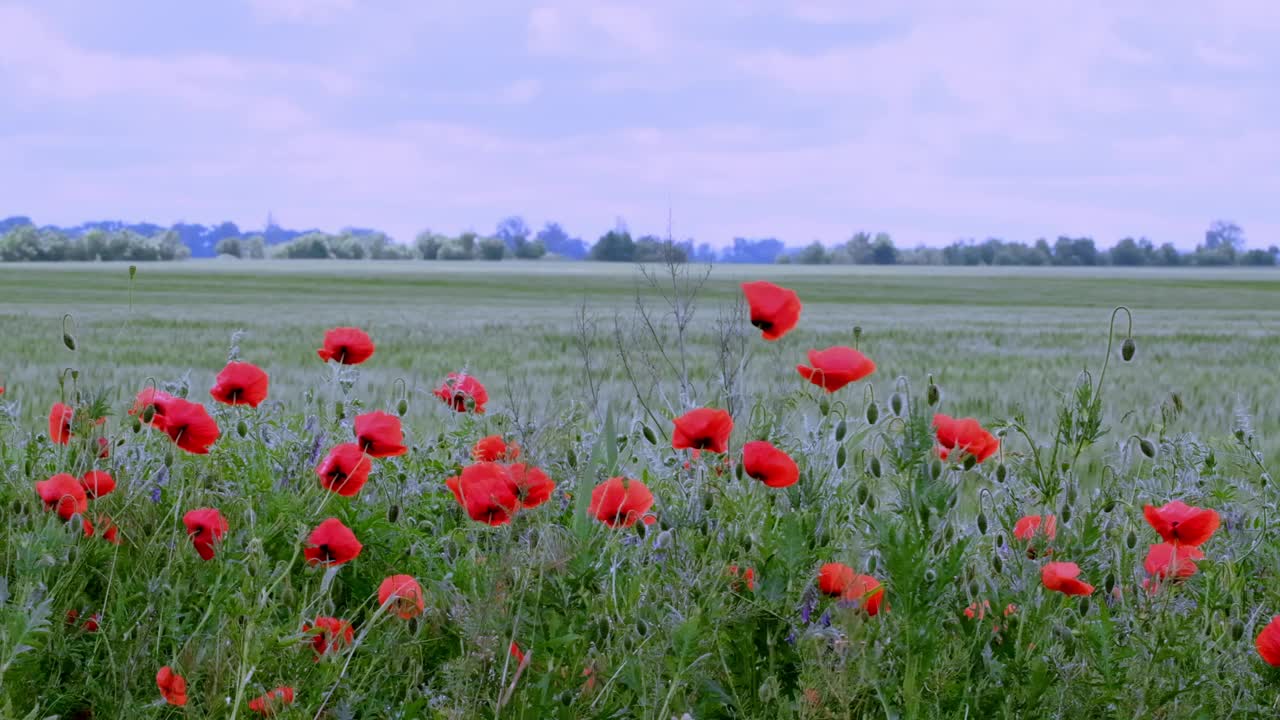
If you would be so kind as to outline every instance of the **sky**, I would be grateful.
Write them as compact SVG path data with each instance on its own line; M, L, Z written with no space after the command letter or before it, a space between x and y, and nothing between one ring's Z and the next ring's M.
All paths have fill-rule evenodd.
M623 219L633 233L667 234L720 246L737 237L776 237L792 245L841 242L858 230L890 232L899 246L942 245L960 238L1092 236L1104 247L1127 235L1192 248L1215 218L1241 224L1252 248L1280 244L1280 25L1276 0L1069 2L1054 1L654 0L639 3L394 0L224 0L219 2L0 0L0 213L63 225L107 218L161 223L234 221L246 230L261 229L269 213L286 228L376 227L408 242L421 230L490 232L505 215L522 215L535 229L550 220L591 241Z

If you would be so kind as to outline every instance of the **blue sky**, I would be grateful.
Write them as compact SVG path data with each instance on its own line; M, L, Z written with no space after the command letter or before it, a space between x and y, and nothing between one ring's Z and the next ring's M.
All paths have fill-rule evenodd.
M288 227L374 226L407 241L420 229L490 231L503 215L521 214L534 226L553 219L591 240L622 217L634 232L665 232L669 212L675 235L723 245L736 236L776 236L791 244L842 241L857 229L890 231L899 245L942 244L961 237L1032 238L1087 233L1106 246L1127 234L1191 248L1215 217L1238 221L1254 247L1280 243L1280 5L1271 0L1212 2L1048 2L655 0L639 3L388 0L229 0L217 3L0 1L0 215L27 214L42 223L73 224L90 218L213 223L228 218L249 229L261 227L269 211Z

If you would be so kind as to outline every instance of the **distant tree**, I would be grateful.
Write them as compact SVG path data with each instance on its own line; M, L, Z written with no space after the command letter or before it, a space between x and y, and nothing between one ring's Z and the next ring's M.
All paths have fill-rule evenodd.
M796 263L803 264L829 264L831 261L826 249L821 243L815 240L799 252L794 259Z
M1251 266L1275 266L1277 263L1276 253L1272 251L1257 249L1253 249L1243 253L1240 257L1240 261L1242 265Z
M676 243L650 235L635 241L633 258L635 262L664 262L685 263L688 259L687 250Z
M256 234L244 238L241 243L241 257L251 259L264 259L266 256L265 241L262 235Z
M636 246L629 233L624 229L620 231L615 229L600 237L591 250L590 256L592 260L611 262L632 262L635 258Z
M215 248L215 254L231 256L238 258L242 257L242 247L240 237L226 237L217 242Z
M508 249L507 244L500 238L495 237L493 238L485 238L479 242L479 257L484 260L495 261L502 260Z
M526 257L522 253L522 248L529 243L531 232L524 219L518 216L510 216L500 221L495 232L495 236L503 241L508 248L518 257Z
M441 248L447 240L447 238L435 234L428 230L425 230L417 235L415 242L418 257L425 260L436 260Z
M873 264L882 265L890 265L898 263L898 251L888 233L881 232L876 234L875 238L872 244L870 260Z
M1230 248L1233 254L1244 249L1245 237L1242 228L1233 222L1224 220L1215 220L1205 232L1204 249L1214 251L1224 248Z
M1109 252L1111 264L1119 266L1138 266L1146 264L1146 257L1136 241L1131 237L1127 237L1120 240Z
M517 258L526 259L537 259L543 257L546 253L546 248L544 243L540 240L532 240L534 241L523 240L517 244L514 253Z
M775 238L765 238L755 239L735 237L732 246L721 253L720 260L726 263L767 263L774 262L784 255L785 247L781 241Z
M535 241L542 242L547 252L566 258L578 260L586 258L589 253L589 249L584 241L579 238L571 237L557 222L547 222L544 227L535 237Z

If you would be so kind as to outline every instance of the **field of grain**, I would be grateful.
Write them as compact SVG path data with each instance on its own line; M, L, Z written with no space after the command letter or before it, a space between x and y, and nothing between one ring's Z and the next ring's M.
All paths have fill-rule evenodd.
M1280 608L1274 469L1280 456L1280 392L1272 362L1280 350L1280 277L1273 272L719 266L712 269L541 263L203 262L126 265L0 265L0 717L530 718L705 718L1272 717L1280 678L1253 643ZM473 462L473 444L491 434L522 446L521 460L544 470L557 486L549 500L492 527L469 518L444 483ZM365 490L347 498L318 486L314 467L334 445L351 441L353 417L378 408L403 416L405 455L377 459ZM223 433L207 454L189 454L128 411L142 388L157 387L206 405ZM798 328L771 344L748 324L739 282L764 279L795 290L805 305ZM1216 512L1211 538L1173 547L1177 569L1151 564L1163 534L1143 509L1177 500ZM873 375L828 395L796 374L809 348L855 346L878 365ZM612 529L595 516L593 491L612 476L645 483L655 500L644 522ZM734 420L726 453L673 448L673 418L695 407L726 408ZM96 469L112 473L118 489L63 519L32 484ZM975 418L1001 440L991 457L938 459L933 413ZM231 355L270 373L270 397L258 408L215 404L208 390ZM742 444L766 438L797 461L798 482L773 489L743 472ZM333 516L364 543L356 559L326 568L303 560L311 531ZM344 324L366 329L378 347L367 363L342 369L316 357L326 330ZM489 388L485 414L456 413L431 394L450 373L464 370ZM208 561L198 556L182 518L195 508L217 508L230 526ZM63 444L50 442L49 407L59 401L108 417ZM883 587L883 601L827 590L817 579L826 563L841 563ZM403 620L378 592L386 577L404 574L422 584L423 607ZM309 626L320 616L352 623L352 637L317 655ZM1077 563L1090 590L1065 592L1044 573L1057 562ZM156 689L161 666L186 677L182 708ZM1053 515L1055 532L1015 533L1020 518ZM250 702L286 686L290 701ZM101 541L112 524L120 542Z

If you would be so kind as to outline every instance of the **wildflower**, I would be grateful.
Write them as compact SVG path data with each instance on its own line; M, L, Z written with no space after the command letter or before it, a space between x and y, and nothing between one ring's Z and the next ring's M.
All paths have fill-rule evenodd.
M411 576L402 574L388 577L380 584L378 591L379 603L406 620L420 614L425 606L422 589L416 580Z
M976 602L970 604L962 613L969 619L976 619L980 620L984 619L987 612L991 610L989 601L984 599L980 604Z
M493 526L509 523L520 504L511 475L504 466L494 463L476 463L464 468L460 476L448 478L446 484L461 507L465 509L471 519Z
M110 457L110 443L106 437L98 437L96 442L99 448L98 458L102 459L106 459Z
M522 664L525 659L525 655L516 642L512 641L509 646L509 653L512 658L516 660L517 664Z
M741 287L749 306L751 324L762 331L762 338L768 341L776 341L797 326L802 309L802 305L796 293L792 290L775 285L766 281L742 282Z
M1060 592L1066 595L1090 595L1093 591L1093 586L1076 579L1081 571L1077 564L1068 562L1049 562L1042 569L1042 582L1045 588L1054 591Z
M797 365L797 370L802 377L832 393L873 373L876 368L875 363L855 349L843 346L836 346L822 350L808 350L808 359L811 366Z
M110 474L103 471L94 470L88 472L80 479L80 483L86 495L89 499L95 499L106 495L114 491L116 484L114 480Z
M49 437L55 444L68 444L72 435L71 425L74 415L74 408L64 403L54 403L51 408L49 418Z
M513 461L520 456L520 447L514 443L507 444L500 435L490 435L476 442L472 449L472 458L478 462L488 462Z
M134 406L129 411L129 415L136 415L145 419L148 413L152 413L148 423L163 429L165 413L173 401L177 399L171 394L151 388L147 388L137 394Z
M97 521L97 527L86 518L83 522L84 537L91 537L98 533L105 541L114 544L119 545L118 529L109 516L105 515L98 515L96 519Z
M747 591L755 591L755 572L753 568L748 567L740 569L738 565L734 564L727 567L727 572L733 579L730 584L731 589L735 591L739 590L744 581Z
M536 467L530 467L522 463L507 465L507 471L511 481L513 490L518 499L520 508L534 508L544 503L550 498L555 486L554 482L540 469Z
M1158 579L1162 579L1172 574L1175 579L1180 580L1191 577L1198 569L1195 562L1205 557L1203 552L1197 547L1162 543L1150 545L1144 565L1146 572Z
M1178 499L1158 508L1148 504L1144 506L1144 514L1147 521L1161 536L1168 543L1176 545L1199 546L1209 539L1220 525L1220 519L1217 511L1188 506Z
M183 522L195 548L201 559L206 561L212 559L215 554L215 544L221 541L228 529L228 523L217 508L199 508L186 513L183 518Z
M458 413L464 413L469 411L479 414L484 414L488 396L486 389L480 382L473 377L464 373L456 373L450 372L441 386L432 393Z
M337 566L353 560L361 553L362 545L351 530L338 519L331 517L320 523L312 532L308 538L304 554L309 564L322 564L328 566Z
M365 453L375 458L382 458L404 455L408 449L403 444L403 432L400 419L393 415L380 411L369 412L355 417L355 428L356 442Z
M366 361L374 354L375 346L368 334L358 328L350 327L338 327L326 331L324 338L324 346L316 352L323 361L332 360L344 365L357 365Z
M255 408L267 398L269 379L267 374L257 366L246 362L229 362L216 377L214 386L209 393L216 401L230 405L247 405Z
M266 717L273 716L284 707L294 702L294 689L287 686L280 686L257 698L249 701L248 706L250 710Z
M1026 551L1027 557L1033 559L1042 554L1048 555L1052 553L1052 549L1048 548L1040 549L1030 542L1039 534L1049 540L1056 539L1056 516L1051 514L1043 517L1039 515L1032 515L1024 516L1015 523L1013 534L1015 538L1028 543Z
M175 398L166 404L161 428L174 442L180 449L193 454L207 454L210 446L214 444L221 434L218 426L202 405L179 398Z
M940 458L946 461L951 451L958 449L971 455L980 463L992 456L999 449L999 440L981 426L976 419L970 418L957 419L940 413L934 415L933 422L939 447Z
M610 528L630 527L650 510L653 504L654 499L650 490L640 481L622 477L613 477L595 487L592 492L592 496L588 512Z
M673 449L692 449L720 453L727 452L729 438L734 424L728 412L720 409L700 408L687 412L673 421L675 428L672 439Z
M825 594L839 597L843 602L860 601L870 617L877 615L884 598L884 589L879 580L871 576L858 574L849 566L839 563L827 563L822 566L819 572L818 583L819 589Z
M1274 667L1280 667L1280 614L1273 617L1256 638L1255 645L1259 654L1266 663Z
M743 470L747 475L769 487L776 488L787 487L796 483L799 477L798 466L790 456L766 441L751 441L743 445Z
M360 446L354 443L345 443L334 447L317 467L316 472L320 479L321 486L344 497L354 497L367 482L372 464L372 459L361 450Z
M46 480L35 482L35 489L44 503L47 510L55 510L63 520L70 520L74 515L83 513L88 509L87 497L82 486L72 475L64 473L58 473Z
M170 666L164 666L156 674L156 684L161 694L166 703L177 706L184 706L187 702L187 689L185 677L174 673Z
M354 632L350 622L336 618L324 616L317 616L313 623L303 623L302 632L313 635L311 642L316 654L315 661L319 661L320 657L330 652L337 653L353 642Z

